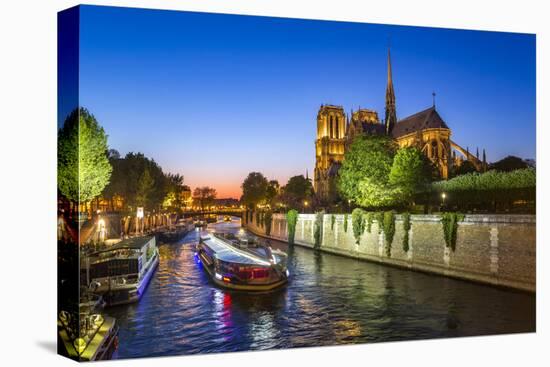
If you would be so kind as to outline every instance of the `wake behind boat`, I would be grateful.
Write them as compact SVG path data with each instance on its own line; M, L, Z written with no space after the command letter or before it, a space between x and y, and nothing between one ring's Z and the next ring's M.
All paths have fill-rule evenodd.
M230 238L226 235L202 233L197 248L197 256L214 283L222 287L238 290L253 291L268 291L282 286L287 283L289 274L286 266L287 254L279 250L274 250L267 246L261 246L254 248L249 248L247 241L234 237Z

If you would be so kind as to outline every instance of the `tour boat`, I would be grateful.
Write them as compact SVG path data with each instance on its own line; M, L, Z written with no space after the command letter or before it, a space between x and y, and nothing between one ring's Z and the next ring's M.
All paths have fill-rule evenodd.
M230 237L226 235L211 233L213 234L201 234L196 256L215 284L219 286L231 289L249 291L268 291L282 286L287 283L289 274L286 264L287 256L283 251L275 250L268 246L260 246L253 248L249 248L244 241L240 241L235 237Z
M144 293L147 286L150 281L155 270L159 263L159 255L154 235L144 237L137 237L124 240L104 250L94 253L87 257L85 268L89 286L93 293L103 296L109 306L137 302Z

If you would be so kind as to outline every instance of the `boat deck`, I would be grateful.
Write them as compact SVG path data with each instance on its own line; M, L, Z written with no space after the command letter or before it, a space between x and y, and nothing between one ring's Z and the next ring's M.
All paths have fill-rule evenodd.
M252 265L271 266L270 262L248 251L239 249L226 243L212 235L201 237L202 242L214 252L219 260L232 263L236 263L248 265Z

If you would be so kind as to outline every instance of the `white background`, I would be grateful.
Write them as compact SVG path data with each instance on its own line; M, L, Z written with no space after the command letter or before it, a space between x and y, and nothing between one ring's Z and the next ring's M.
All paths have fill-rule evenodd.
M2 1L0 16L0 187L1 199L0 204L0 363L5 366L22 365L67 365L75 363L55 355L56 331L56 232L56 12L78 3L73 1L13 1ZM537 286L537 334L447 339L413 342L399 342L353 346L312 348L278 351L130 360L111 362L119 366L182 366L242 365L257 366L340 366L344 363L356 363L363 366L398 365L449 366L527 366L548 364L550 357L548 282L550 260L546 249L549 236L547 207L549 201L544 192L549 186L547 161L549 149L548 108L541 101L548 101L549 47L548 11L544 5L545 1L442 1L406 0L350 1L227 1L163 1L92 1L99 5L112 5L337 20L537 33L537 165L538 177Z

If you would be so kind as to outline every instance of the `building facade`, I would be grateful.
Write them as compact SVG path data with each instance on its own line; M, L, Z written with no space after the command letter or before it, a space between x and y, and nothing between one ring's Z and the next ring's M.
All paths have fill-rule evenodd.
M460 166L465 160L470 161L479 172L487 166L484 158L482 162L479 157L469 153L469 149L464 149L451 140L452 131L436 110L435 103L429 108L400 120L397 119L396 104L392 73L391 56L388 50L387 61L387 80L385 100L385 119L381 121L376 111L364 108L345 114L343 106L329 105L321 105L317 115L317 136L315 142L316 160L314 172L314 188L317 198L323 203L332 203L338 199L337 184L338 171L341 166L347 148L357 136L374 135L387 135L394 139L399 148L414 146L419 148L437 168L442 179L447 179L453 166Z

